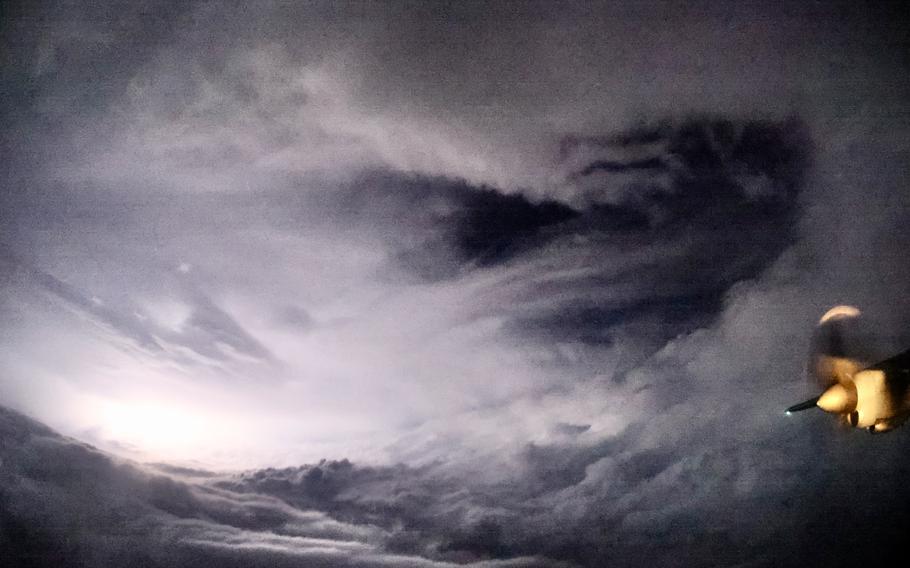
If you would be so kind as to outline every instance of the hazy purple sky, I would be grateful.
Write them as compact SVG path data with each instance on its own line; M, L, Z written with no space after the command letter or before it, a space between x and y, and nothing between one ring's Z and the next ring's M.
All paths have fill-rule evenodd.
M862 480L857 459L875 457L880 490L905 504L906 433L835 445L823 416L783 420L780 410L813 394L802 377L813 322L833 303L854 303L880 326L883 355L906 347L910 333L910 217L910 28L899 4L807 3L458 3L136 2L16 2L2 8L2 190L0 212L0 402L121 457L214 469L282 467L345 457L355 464L345 503L382 496L394 502L385 519L426 519L377 488L375 476L398 463L409 487L424 487L435 523L402 550L442 562L528 555L595 566L605 558L634 566L655 540L654 559L669 565L688 532L710 538L688 542L693 566L711 557L712 546L726 541L731 561L783 565L761 547L800 528L822 517L793 505L809 483L831 483L831 463ZM470 541L484 518L499 528L497 545ZM530 545L541 533L553 537L550 548Z

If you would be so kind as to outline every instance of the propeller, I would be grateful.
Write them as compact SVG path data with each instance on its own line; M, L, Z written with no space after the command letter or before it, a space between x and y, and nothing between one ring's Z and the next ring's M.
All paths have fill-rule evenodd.
M852 383L852 376L867 365L859 338L859 324L860 312L856 307L840 305L832 308L821 317L813 335L807 371L808 378L813 385L824 390L836 384Z
M817 407L828 412L839 415L843 424L848 425L856 421L851 419L856 403L856 391L852 377L867 365L857 341L858 320L861 314L859 310L853 306L839 305L828 310L820 319L813 335L807 367L807 378L819 395L790 407L785 412L789 414Z

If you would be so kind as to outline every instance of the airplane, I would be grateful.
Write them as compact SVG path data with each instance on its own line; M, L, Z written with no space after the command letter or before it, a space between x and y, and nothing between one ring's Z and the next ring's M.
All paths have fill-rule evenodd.
M853 427L864 429L873 434L887 432L901 426L910 416L910 349L870 365L868 352L862 352L863 336L857 331L860 312L856 307L843 305L832 308L822 316L814 333L808 371L809 377L823 390L820 395L787 408L786 415L816 407L826 412L837 415L843 423Z

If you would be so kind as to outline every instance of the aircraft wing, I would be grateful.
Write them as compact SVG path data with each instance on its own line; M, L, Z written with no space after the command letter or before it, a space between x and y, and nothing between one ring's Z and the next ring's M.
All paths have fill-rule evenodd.
M910 380L910 349L907 350L887 359L865 368L869 370L879 370L883 371L888 375L905 376L905 380Z
M904 400L910 388L910 349L898 354L873 365L867 368L866 370L880 371L884 374L886 387L889 392L899 400Z

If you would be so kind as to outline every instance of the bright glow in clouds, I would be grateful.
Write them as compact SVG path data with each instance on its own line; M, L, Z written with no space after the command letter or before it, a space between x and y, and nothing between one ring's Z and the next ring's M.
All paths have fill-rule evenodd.
M96 408L90 408L89 412L98 417L100 434L119 443L140 448L146 452L159 455L176 455L197 452L202 444L210 443L214 434L229 437L229 432L225 432L225 424L214 424L211 417L205 418L196 411L180 408L168 403L141 401L127 402L101 401Z

